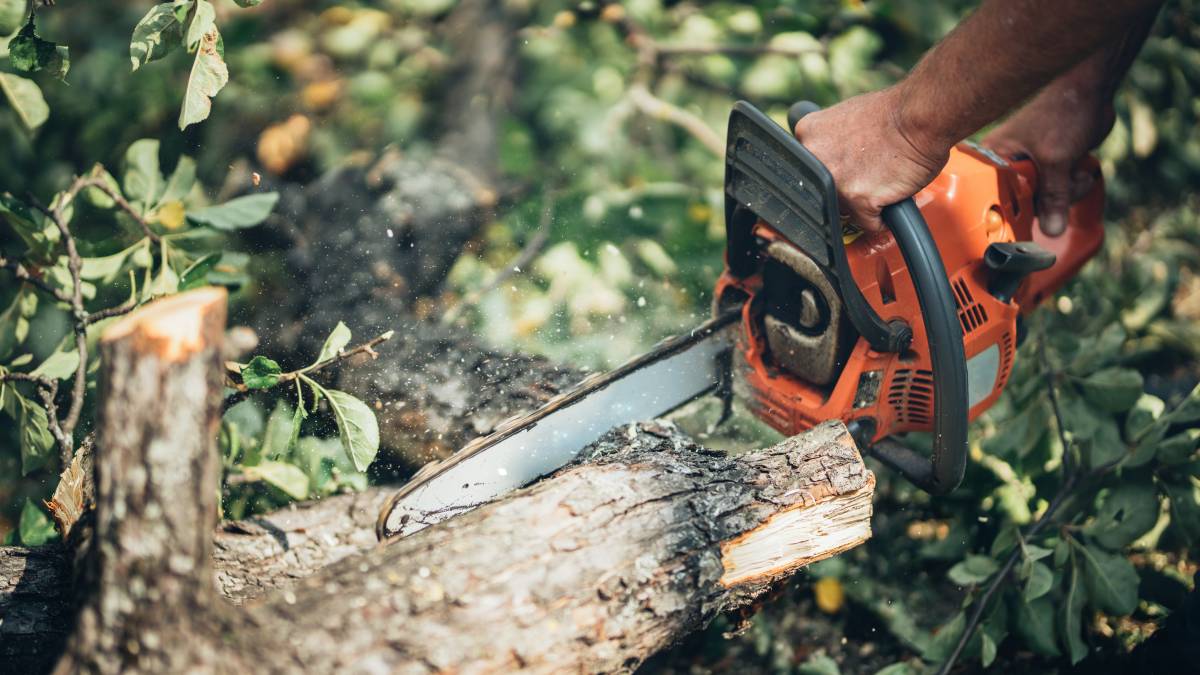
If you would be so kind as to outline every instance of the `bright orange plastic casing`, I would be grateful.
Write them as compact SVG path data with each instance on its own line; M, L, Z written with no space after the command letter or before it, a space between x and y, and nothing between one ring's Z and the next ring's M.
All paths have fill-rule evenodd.
M955 297L968 365L969 417L973 420L996 401L1012 370L1017 340L1016 318L1062 287L1103 243L1103 182L1094 159L1089 165L1098 177L1092 190L1071 209L1066 232L1051 239L1035 226L1036 169L1030 161L1010 163L967 143L958 145L939 177L914 197L938 245ZM759 417L784 434L793 435L829 419L874 418L874 441L902 431L930 431L933 411L933 389L928 344L916 294L893 236L886 232L862 235L847 245L847 255L855 281L880 318L904 320L914 331L911 349L901 354L876 352L858 336L837 379L829 386L819 387L772 363L756 298L762 287L761 273L739 279L726 270L717 284L715 298L745 297L733 382L741 400L746 401ZM982 259L990 243L1032 240L1058 257L1053 267L1027 277L1011 302L1002 302L988 293L988 270ZM753 232L762 242L787 241L769 225L760 219ZM884 292L894 300L884 303Z

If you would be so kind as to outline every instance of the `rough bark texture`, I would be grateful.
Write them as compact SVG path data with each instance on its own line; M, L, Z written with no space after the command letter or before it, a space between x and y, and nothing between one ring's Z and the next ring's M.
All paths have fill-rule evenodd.
M209 288L181 294L139 309L107 329L99 341L103 370L100 389L99 432L95 451L96 525L86 558L83 588L86 594L65 659L59 665L59 672L179 671L209 663L205 650L188 648L201 616L212 604L212 530L215 525L219 468L214 440L219 416L221 392L221 345L226 313L225 290Z
M0 547L0 672L38 672L47 669L54 661L71 627L71 620L75 605L72 591L70 558L62 546L45 546L36 548Z
M379 511L391 490L384 488L373 488L361 493L335 496L282 509L271 514L221 524L214 535L216 581L218 591L228 600L237 604L260 597L271 590L288 587L339 560L375 547L377 542L373 527Z
M283 671L303 668L317 671L498 672L526 669L535 672L626 671L723 610L747 603L797 566L841 549L826 549L823 555L792 559L783 550L773 571L728 584L724 548L789 511L810 509L831 499L865 505L864 520L869 520L873 480L843 426L831 423L769 449L733 458L703 450L660 423L615 430L597 444L587 460L510 497L361 556L346 559L252 610L257 624L288 626L288 656L259 652L253 661Z

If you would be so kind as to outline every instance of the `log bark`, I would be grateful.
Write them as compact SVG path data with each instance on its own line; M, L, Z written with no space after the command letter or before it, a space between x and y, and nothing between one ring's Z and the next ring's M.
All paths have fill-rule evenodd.
M150 305L115 325L103 337L102 407L96 454L97 510L84 581L84 603L58 672L225 671L395 670L399 671L630 670L650 655L729 608L742 606L799 567L855 545L868 538L873 482L843 425L829 424L765 450L732 458L697 447L667 424L649 423L615 430L588 450L583 462L490 505L387 546L356 553L362 542L345 542L345 557L295 586L267 594L262 600L241 610L221 601L211 584L216 485L215 423L218 407L223 294L202 290ZM279 536L263 524L260 536Z
M256 625L289 627L286 654L268 653L249 638L239 648L255 650L252 661L282 672L303 666L314 671L369 670L407 672L555 672L630 671L652 654L706 623L719 612L745 605L799 567L859 544L868 537L874 481L841 423L830 423L768 449L733 458L701 449L665 425L655 423L616 430L594 446L587 461L497 502L362 555L351 557L252 609Z
M222 394L221 347L226 315L226 291L208 287L151 303L110 326L100 337L100 354L104 367L100 383L98 435L94 460L96 495L95 522L82 580L84 599L66 655L57 668L59 672L179 671L211 665L205 650L188 648L203 622L196 620L212 606L212 530L216 524L219 466L215 443Z

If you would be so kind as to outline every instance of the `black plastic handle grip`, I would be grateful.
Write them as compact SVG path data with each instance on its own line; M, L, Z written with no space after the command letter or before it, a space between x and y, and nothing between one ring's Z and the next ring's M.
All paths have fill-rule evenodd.
M931 456L926 458L890 437L880 440L869 449L874 455L922 489L934 495L946 495L959 485L964 475L967 455L968 407L967 373L962 331L950 282L935 241L919 209L911 197L883 209L882 219L897 242L917 294L929 347L934 393L933 445ZM803 101L792 105L788 112L788 122L792 133L801 117L820 109L815 103Z
M883 209L882 219L895 238L917 293L929 349L934 391L933 443L931 456L928 460L889 437L876 443L871 450L881 461L897 470L919 487L934 495L947 494L959 485L964 475L967 455L968 409L967 373L962 331L953 295L945 267L930 230L911 197Z

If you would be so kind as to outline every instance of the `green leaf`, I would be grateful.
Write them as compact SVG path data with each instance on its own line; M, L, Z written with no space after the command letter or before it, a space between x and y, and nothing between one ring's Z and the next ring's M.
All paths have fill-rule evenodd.
M9 105L13 108L25 129L31 133L35 131L48 119L49 109L39 87L31 80L11 74L0 72L0 90L6 95Z
M220 230L229 231L250 227L259 224L268 217L278 201L279 195L275 192L268 192L239 197L219 205L211 206L188 212L187 217L194 222Z
M955 583L961 586L967 586L985 581L1000 568L998 564L990 557L979 555L969 555L966 559L956 564L949 570L948 577Z
M1034 652L1046 656L1055 657L1060 655L1057 645L1056 627L1054 620L1054 607L1048 598L1043 596L1031 602L1017 602L1017 611L1016 630Z
M1126 339L1126 331L1120 323L1113 322L1106 327L1098 336L1081 340L1079 349L1068 369L1073 374L1079 376L1086 376L1116 359L1119 355Z
M907 662L897 662L889 665L877 671L874 675L919 675L919 671Z
M985 633L981 633L981 664L984 669L988 668L995 660L997 653L997 646L994 640Z
M1160 441L1155 448L1155 454L1159 461L1167 465L1177 465L1186 463L1192 460L1200 443L1200 429L1190 428Z
M155 139L140 139L131 144L125 153L123 182L124 192L128 199L141 204L143 213L158 201L163 189L163 183L159 162L159 141Z
M1084 532L1105 548L1116 551L1138 539L1155 525L1159 516L1159 502L1153 485L1145 481L1128 481L1120 484L1109 491L1096 515L1095 519L1084 528Z
M834 660L824 653L816 653L810 657L803 663L798 666L795 672L799 675L840 675L840 670L837 664Z
M250 389L269 389L277 384L282 371L278 363L264 356L254 356L248 364L242 367L241 374L243 384Z
M265 458L273 460L286 455L293 435L294 415L290 405L286 401L281 399L276 404L267 421L261 445L261 453Z
M336 356L344 349L351 339L352 335L349 329L343 322L339 321L324 343L319 355L314 363L319 363Z
M297 403L292 420L291 434L287 446L286 451L290 454L294 452L297 446L303 421L307 418L308 414L305 407L301 382L297 378L296 383Z
M86 200L94 206L101 209L112 209L115 205L115 201L107 193L96 187L89 186L83 190L83 195ZM109 172L97 164L93 169L92 173L102 181L110 190L119 195L121 194L120 186L116 180Z
M325 397L334 413L339 431L339 439L347 456L353 461L356 470L365 471L377 454L380 442L377 418L367 405L353 396L344 392L325 389L309 378L304 379Z
M1137 608L1139 578L1132 564L1123 556L1109 553L1098 548L1075 542L1076 549L1082 561L1085 583L1094 607L1111 615L1126 615L1131 613Z
M1025 602L1030 602L1047 594L1052 588L1054 579L1052 570L1046 564L1039 562L1035 562L1030 569L1030 573L1027 578L1024 588L1022 596Z
M10 35L24 24L27 13L27 0L0 0L0 37L6 36Z
M1155 422L1160 418L1165 409L1165 404L1162 399L1152 395L1143 393L1134 404L1126 417L1125 430L1125 437L1130 442L1138 442L1146 435Z
M299 500L306 498L309 492L309 478L300 468L288 463L272 461L264 461L256 465L243 467L243 472L248 479L265 482L278 488L290 497Z
M946 623L939 627L928 645L921 653L922 658L928 661L937 663L945 660L953 650L966 627L966 617L964 612L960 611Z
M196 181L196 163L192 158L185 155L179 158L162 194L159 202L182 201L189 195Z
M209 116L211 109L211 101L228 82L228 69L220 53L220 34L214 27L200 39L192 69L187 84L183 104L179 118L178 125L181 130L192 124L202 121Z
M229 251L225 251L221 256L220 260L207 275L207 281L211 284L237 288L249 283L249 277L245 269L250 262L249 255L242 253Z
M180 276L179 286L181 291L207 285L209 272L214 269L221 259L221 253L210 253L193 262Z
M55 442L49 430L49 423L45 408L13 392L10 396L15 402L15 410L10 410L10 415L18 418L19 428L19 446L22 464L22 474L27 475L45 466L55 447Z
M64 380L74 375L79 364L79 352L74 347L67 351L56 351L44 360L31 374L38 376L42 376L60 380Z
M236 4L240 7L245 8L255 7L261 4L262 0L235 0Z
M70 66L69 53L67 48L45 40L36 34L33 15L17 35L9 43L10 62L16 70L28 73L45 71L61 80L65 79Z
M1059 623L1065 649L1072 665L1076 664L1086 656L1088 650L1082 636L1082 616L1086 600L1086 590L1083 583L1081 572L1077 565L1072 565L1071 571L1064 590L1065 596L1059 607Z
M1142 394L1144 383L1141 374L1135 370L1123 368L1108 368L1094 373L1079 382L1083 397L1091 404L1102 410L1113 413L1125 412L1135 404Z
M1182 483L1165 485L1171 508L1171 526L1189 546L1195 547L1200 541L1200 482L1195 479L1187 479Z
M148 11L134 28L130 44L130 55L133 71L150 62L164 57L177 45L181 42L181 27L174 12L174 3L164 2L154 6Z
M207 0L196 0L194 12L185 37L185 45L189 53L195 51L201 40L215 28L215 11L213 5Z
M24 342L28 335L30 326L30 319L36 314L38 299L37 293L30 289L22 289L17 292L10 305L0 314L0 359L6 358L16 347Z
M1200 383L1194 387L1186 398L1170 413L1163 420L1173 424L1189 424L1200 420Z
M51 520L42 509L27 498L21 512L18 529L20 538L23 545L32 547L41 546L57 538L57 533Z

